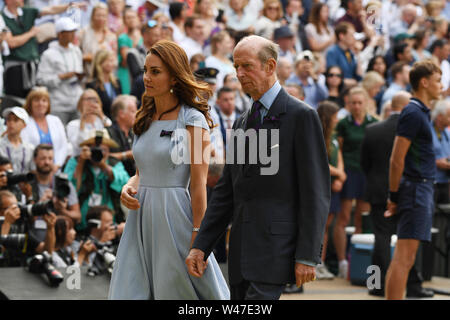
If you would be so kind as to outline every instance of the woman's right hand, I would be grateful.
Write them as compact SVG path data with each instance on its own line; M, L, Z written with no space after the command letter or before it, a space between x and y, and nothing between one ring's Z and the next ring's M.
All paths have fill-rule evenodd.
M136 210L140 208L139 200L134 197L137 193L137 189L133 186L127 184L122 188L121 197L121 201L125 206L126 207L131 210Z

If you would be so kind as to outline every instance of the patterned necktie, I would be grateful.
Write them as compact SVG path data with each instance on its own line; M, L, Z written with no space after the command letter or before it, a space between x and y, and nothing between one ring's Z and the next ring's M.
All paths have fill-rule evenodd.
M247 122L247 127L246 129L252 128L258 130L261 126L261 109L262 105L259 101L255 101L252 106L251 111L248 117Z
M348 50L344 52L346 53L345 54L348 62L350 63L352 62L352 58L351 54L349 50Z

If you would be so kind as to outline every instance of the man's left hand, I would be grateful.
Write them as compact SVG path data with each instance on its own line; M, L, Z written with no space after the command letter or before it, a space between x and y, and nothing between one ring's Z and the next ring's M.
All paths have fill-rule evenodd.
M310 266L299 263L295 263L295 270L296 284L299 288L302 284L313 281L316 279L316 274L315 267Z
M387 209L384 214L384 217L387 218L391 217L397 213L397 204L393 202L391 202L388 198Z
M207 266L207 261L204 261L204 252L198 249L192 248L194 249L191 249L188 256L185 261L188 271L189 274L193 276L198 278L202 277L205 270Z

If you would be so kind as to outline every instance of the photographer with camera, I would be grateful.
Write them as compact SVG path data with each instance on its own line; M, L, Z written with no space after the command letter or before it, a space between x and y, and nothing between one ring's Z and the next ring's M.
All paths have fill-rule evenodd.
M115 158L109 157L110 153L110 148L118 148L118 144L110 138L106 129L100 130L92 131L89 138L80 143L81 151L80 155L69 160L64 171L77 190L81 211L81 222L75 227L79 231L83 231L86 227L86 215L90 207L101 205L105 205L114 210L115 214L114 218L117 223L124 221L123 214L120 204L120 193L123 186L127 183L129 176L121 162Z
M1 250L5 255L6 265L10 267L17 266L21 266L25 265L26 258L31 255L45 251L52 252L55 244L55 235L54 228L56 220L56 215L50 211L42 212L38 212L35 207L26 207L18 204L16 196L8 190L2 190L0 193L0 215L1 233L3 246ZM46 234L45 241L38 241L29 231L30 225L32 218L37 215L41 215L46 224ZM20 235L25 235L25 237L17 237Z
M74 228L74 224L72 220L66 216L58 216L55 225L55 249L53 252L52 258L54 266L58 268L64 268L71 265L78 266L83 265L83 262L87 260L89 255L96 250L94 243L90 240L85 241L79 245L75 240L76 236L76 232ZM78 250L74 247L79 246Z
M112 265L115 261L115 257L120 239L125 223L123 222L117 225L113 221L114 212L108 206L102 205L100 206L95 206L90 208L86 216L87 226L86 231L86 235L83 242L81 243L79 252L85 252L86 248L90 249L90 242L94 245L95 250L91 251L84 261L90 267L87 274L96 275L106 272L112 272Z
M31 198L33 203L51 203L51 210L57 215L67 216L76 224L81 221L81 214L78 202L78 197L75 189L68 179L67 175L63 173L55 173L54 152L53 146L45 144L40 144L34 149L33 157L34 163L36 167L35 178L31 183L32 196ZM46 234L46 225L41 217L37 217L32 225L30 230L39 241L43 241Z
M75 189L68 179L67 175L63 173L55 173L54 154L54 150L53 146L46 144L39 144L35 149L33 155L33 159L36 169L36 179L31 183L33 200L35 202L42 202L52 200L53 202L55 213L58 215L64 215L72 219L74 224L78 224L81 220L81 216L80 207L78 201L78 197Z
M6 157L0 156L0 190L8 190L13 193L16 197L19 203L25 204L31 202L32 191L29 183L28 182L34 179L34 175L32 173L22 174L15 174L13 171L13 167L10 160Z

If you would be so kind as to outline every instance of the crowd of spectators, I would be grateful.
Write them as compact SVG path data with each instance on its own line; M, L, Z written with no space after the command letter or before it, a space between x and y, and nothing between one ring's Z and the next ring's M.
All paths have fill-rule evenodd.
M133 133L131 129L144 91L142 66L149 48L160 39L174 40L186 51L192 70L199 80L207 82L215 94L210 98L211 116L217 127L210 133L213 147L207 188L213 188L221 172L226 145L233 122L250 108L251 99L244 93L234 70L232 56L233 48L245 35L256 34L272 40L279 45L277 73L280 84L292 95L317 109L321 118L329 156L333 197L327 229L336 215L333 237L325 238L325 245L333 240L339 264L338 277L348 277L346 230L354 210L355 233L362 232L362 213L370 210L366 192L366 178L360 163L361 147L367 125L387 119L394 111L391 100L399 93L410 92L409 71L414 62L429 58L441 67L443 92L431 117L437 134L434 138L438 169L438 183L441 201L448 201L450 145L448 127L450 123L450 44L449 39L450 1L440 0L206 0L166 1L162 0L52 1L53 6L47 7L48 2L35 0L5 0L0 17L1 34L0 93L16 102L15 107L2 110L3 123L0 141L0 212L1 234L30 233L26 251L1 248L1 264L10 266L23 265L27 256L47 250L52 253L57 266L92 263L96 242L119 240L128 212L119 202L120 189L136 171L132 153ZM50 215L28 216L22 206L51 201ZM10 184L11 176L33 172L33 179ZM69 192L61 198L56 187L61 179L68 182ZM333 278L323 262L317 269L318 278ZM219 261L226 261L226 245L216 251Z

